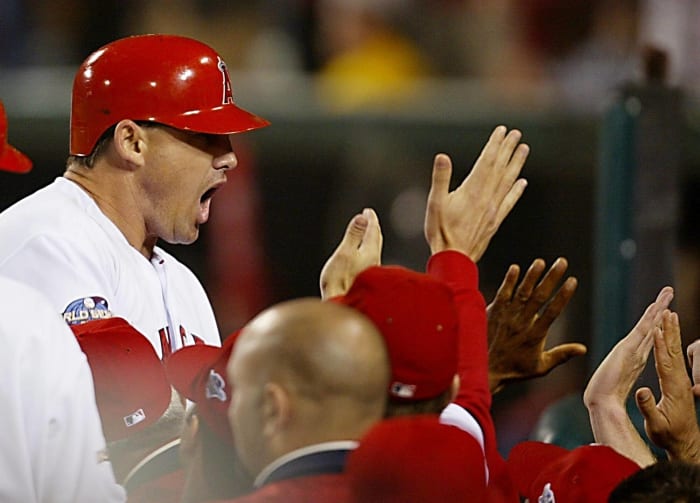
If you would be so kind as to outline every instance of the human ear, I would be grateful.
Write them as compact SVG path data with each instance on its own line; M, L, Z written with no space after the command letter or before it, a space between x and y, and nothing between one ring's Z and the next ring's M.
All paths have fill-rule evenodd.
M133 121L126 119L119 122L115 127L113 139L113 145L118 156L131 168L139 167L145 164L145 160L144 155L147 149L147 140L145 130Z
M268 383L264 386L263 397L262 416L263 426L262 431L265 436L271 436L284 428L287 424L289 420L291 411L291 403L289 394L283 387L276 383Z

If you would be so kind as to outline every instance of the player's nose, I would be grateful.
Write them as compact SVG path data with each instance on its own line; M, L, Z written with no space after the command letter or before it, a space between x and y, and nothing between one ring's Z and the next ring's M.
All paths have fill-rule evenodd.
M214 158L212 164L214 168L218 170L223 169L234 169L237 165L238 162L235 153L231 151L224 154L218 156Z

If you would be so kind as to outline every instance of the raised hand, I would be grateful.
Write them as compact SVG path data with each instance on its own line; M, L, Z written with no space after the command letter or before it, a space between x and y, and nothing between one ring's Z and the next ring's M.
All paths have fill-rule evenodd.
M558 258L544 276L545 262L541 259L535 259L516 290L520 270L517 265L511 265L494 299L488 307L489 369L489 384L492 393L498 392L506 382L531 378L544 375L573 357L586 354L586 347L578 343L563 344L545 351L546 340L549 329L571 299L577 288L577 280L573 277L567 278L561 286L557 288L568 267L566 259Z
M700 431L697 422L692 384L687 372L682 348L680 326L677 314L666 310L663 314L662 326L653 329L653 341L656 371L658 376L661 393L661 399L657 404L650 388L640 388L635 395L637 405L645 420L645 429L650 439L657 445L665 449L671 459L679 459L695 463L700 463Z
M584 393L584 402L587 407L598 405L614 404L624 406L636 381L644 368L653 345L653 329L661 323L663 312L669 305L673 297L673 288L666 287L661 290L656 299L647 309L631 331L615 345L598 367L591 378Z
M368 267L381 264L381 257L383 238L378 218L374 210L365 208L362 213L354 216L350 221L341 242L323 266L320 276L320 285L321 297L325 300L332 297L345 294L358 274Z
M693 385L693 393L700 398L700 338L689 345L686 350L688 361L692 371Z
M445 154L438 154L434 161L431 187L428 198L424 230L432 254L451 249L462 252L475 262L481 258L494 234L521 196L527 184L526 179L517 179L529 153L529 146L519 143L522 135L518 130L507 131L506 126L498 126L491 135L470 173L455 191L449 192L452 169L451 159Z
M656 299L646 310L633 329L615 345L595 371L584 392L584 403L588 410L591 426L596 442L611 446L620 453L636 461L641 466L652 464L656 461L648 446L638 433L627 413L626 402L635 383L645 366L652 347L654 330L661 323L664 310L668 307L673 297L673 290L668 286L661 290Z

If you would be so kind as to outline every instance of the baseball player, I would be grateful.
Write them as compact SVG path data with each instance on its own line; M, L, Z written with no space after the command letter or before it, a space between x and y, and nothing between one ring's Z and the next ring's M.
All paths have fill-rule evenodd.
M92 53L78 69L73 84L70 127L70 154L65 172L49 185L24 198L0 214L0 273L37 288L47 295L53 307L69 325L112 316L123 317L148 338L161 358L182 347L200 341L220 346L220 338L210 303L200 282L189 269L157 245L157 240L187 244L197 240L200 225L207 221L213 194L227 181L227 172L238 163L230 142L230 135L266 126L270 123L236 106L226 65L214 49L193 39L169 35L142 35L117 40Z
M0 502L124 502L125 492L116 482L109 462L105 461L105 443L94 397L90 369L72 333L38 292L12 280L0 276L0 290L3 300L0 305L0 401L3 405L3 420L0 432ZM6 143L7 125L4 107L0 101L0 170L24 174L32 168L32 162L26 156Z

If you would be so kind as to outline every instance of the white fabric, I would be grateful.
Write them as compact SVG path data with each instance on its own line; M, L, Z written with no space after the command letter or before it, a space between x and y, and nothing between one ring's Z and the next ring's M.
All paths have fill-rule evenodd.
M94 297L104 297L111 315L123 317L150 340L159 356L163 356L160 334L169 333L169 344L172 351L194 342L193 334L208 344L219 346L221 341L211 305L201 284L190 270L162 249L156 247L151 261L129 244L121 232L101 211L92 198L76 184L60 176L54 182L18 202L0 214L0 274L31 286L47 296L55 312L63 314L70 303Z
M440 423L448 425L455 426L468 433L478 442L483 452L485 453L484 440L484 434L477 420L464 408L454 403L449 403L443 410L440 415ZM489 480L489 470L486 458L484 458L484 463L486 480L487 484Z
M122 487L116 484L110 462L100 460L105 451L105 442L94 397L92 376L87 361L71 331L40 294L21 284L0 277L0 403L2 407L2 420L0 430L0 500L4 503L61 502L72 503L95 502L125 502L125 493Z

